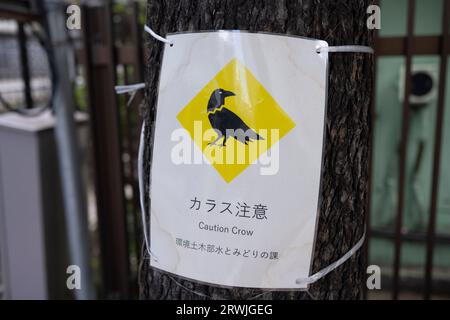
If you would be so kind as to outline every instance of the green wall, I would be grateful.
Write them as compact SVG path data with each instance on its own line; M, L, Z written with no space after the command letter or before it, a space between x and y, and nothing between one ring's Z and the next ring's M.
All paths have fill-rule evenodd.
M398 154L400 140L402 104L399 97L400 87L400 74L405 61L403 56L390 56L378 58L376 88L376 109L374 150L373 157L371 219L372 226L394 229L397 203L398 181ZM431 191L431 181L437 101L435 100L420 109L411 111L405 191L404 231L426 232L429 212ZM437 233L450 234L450 156L450 60L448 64L444 128L444 135L442 150L437 229ZM416 0L415 35L437 35L441 34L443 0ZM404 36L406 32L407 0L385 0L380 2L382 15L380 37ZM393 257L393 242L388 240L372 238L370 252L371 263L383 265L392 265ZM405 242L402 251L402 265L406 267L423 267L426 252L424 244ZM450 267L450 246L438 245L435 249L435 265L439 267ZM434 66L439 72L439 56L414 56L413 64ZM418 159L419 150L423 150L419 162Z

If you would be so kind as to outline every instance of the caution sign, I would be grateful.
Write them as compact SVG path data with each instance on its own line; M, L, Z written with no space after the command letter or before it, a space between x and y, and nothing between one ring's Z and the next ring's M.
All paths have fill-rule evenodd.
M214 32L174 34L168 36L175 46L165 48L160 78L154 138L150 193L151 203L151 265L159 269L194 280L224 286L282 289L305 289L304 285L296 283L296 279L309 277L317 220L326 97L327 53L317 53L317 46L327 45L322 41L293 37L231 31Z
M212 165L226 182L230 182L273 145L293 128L295 124L277 103L270 94L248 69L237 58L233 58L188 104L178 115L178 119L183 127L187 130L196 144L202 151ZM202 137L209 131L215 139L211 142ZM195 135L195 127L201 125L202 135ZM236 152L237 145L243 148ZM252 147L255 152L249 152Z

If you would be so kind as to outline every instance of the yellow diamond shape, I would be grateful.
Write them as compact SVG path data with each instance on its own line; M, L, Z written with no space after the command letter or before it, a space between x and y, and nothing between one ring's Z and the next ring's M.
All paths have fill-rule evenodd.
M291 130L296 125L248 69L236 59L232 59L181 111L177 117L182 126L187 130L194 141L224 180L229 183L259 158L260 155L269 149ZM220 115L224 107L235 114L250 130L257 133L262 139L250 141L246 144L233 137L226 139L226 146L222 146L224 138L218 141L216 146L208 144L220 136L213 129L209 115ZM208 103L213 93L218 89L234 93L234 96L227 96L221 106L212 112L208 112Z

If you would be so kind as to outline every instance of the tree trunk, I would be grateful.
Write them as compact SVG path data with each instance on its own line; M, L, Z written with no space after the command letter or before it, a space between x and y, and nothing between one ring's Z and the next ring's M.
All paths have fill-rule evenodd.
M328 93L324 157L322 172L319 222L314 254L313 273L338 259L360 239L364 231L368 185L370 118L369 110L372 86L372 57L366 54L348 53L330 53ZM372 45L372 36L366 25L366 10L371 0L259 0L255 1L221 0L148 0L147 24L156 32L163 35L169 32L201 30L235 29L289 34L325 40L330 46L351 44ZM150 267L144 251L140 271L140 296L144 299L206 299L210 297L220 299L247 299L261 293L259 299L361 299L365 282L364 255L361 250L336 270L312 285L308 294L304 292L265 292L255 289L224 289L176 278L177 284L164 273ZM146 64L146 97L144 113L147 128L153 128L163 44L151 38L147 43L149 54ZM148 129L145 135L145 175L149 175L152 146L150 139L151 134ZM148 194L149 187L147 178L144 193ZM147 213L149 203L146 198Z

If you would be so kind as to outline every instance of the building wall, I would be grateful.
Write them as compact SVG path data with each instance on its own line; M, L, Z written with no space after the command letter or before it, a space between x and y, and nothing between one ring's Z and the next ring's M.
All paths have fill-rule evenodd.
M371 218L372 226L394 229L397 205L399 148L401 129L402 104L399 94L402 90L401 75L405 60L401 55L378 58L376 89L376 111L372 191ZM437 98L422 107L411 111L407 166L406 168L404 226L405 231L426 232L430 205L432 168L437 102ZM450 233L450 154L450 60L447 75L445 112L438 208L437 233ZM443 0L417 0L414 33L421 36L441 35ZM378 34L382 37L406 35L407 0L381 0L382 28ZM389 240L373 239L371 243L371 263L391 265L393 260L393 242ZM402 265L408 267L419 267L424 265L426 252L424 244L405 242L402 255ZM450 247L446 245L436 245L435 265L439 267L450 267ZM414 56L412 65L418 65L439 71L439 56Z

